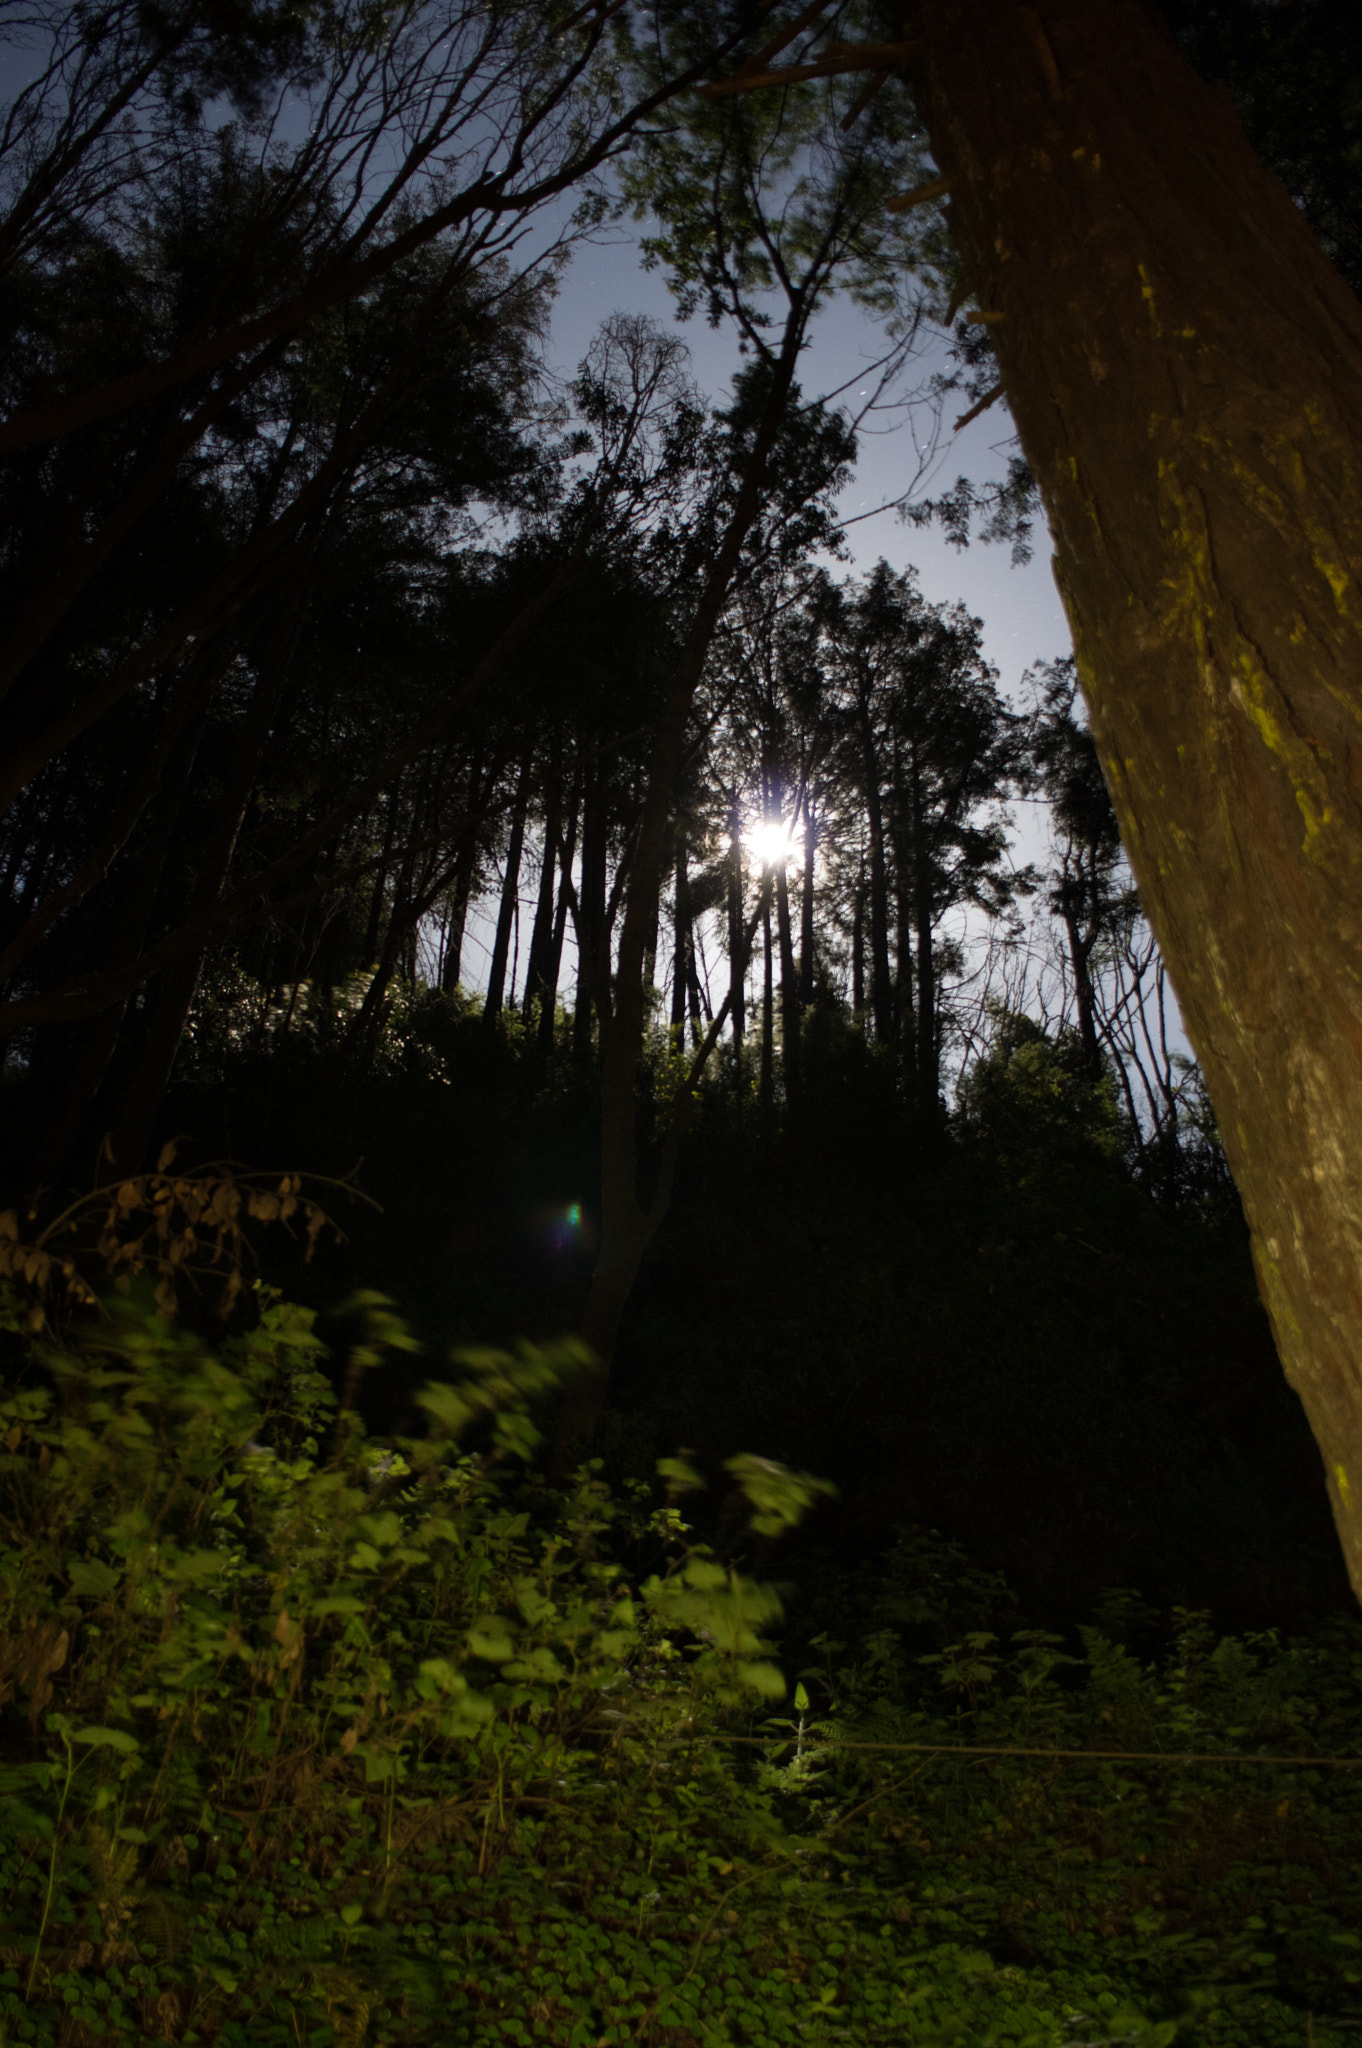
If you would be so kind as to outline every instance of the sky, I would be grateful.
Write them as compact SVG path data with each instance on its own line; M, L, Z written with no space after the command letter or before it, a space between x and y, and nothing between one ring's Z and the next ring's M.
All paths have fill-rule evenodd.
M985 649L1010 695L1028 665L1068 653L1072 642L1050 568L1048 540L1042 523L1035 537L1035 557L1025 568L1011 568L1009 546L975 544L963 551L952 547L937 530L913 526L888 511L850 527L847 536L857 571L866 571L882 555L897 569L912 564L919 572L924 593L932 602L961 601L984 622ZM552 366L564 376L574 372L602 319L616 310L649 314L661 324L676 328L674 305L661 272L644 270L633 238L621 232L615 239L579 249L555 304L549 349ZM839 299L821 317L806 362L803 384L810 395L843 385L879 353L878 329L867 313ZM916 462L907 421L890 433L862 435L855 478L840 502L843 516L854 515L902 492ZM958 435L948 430L929 491L947 488L962 473L979 483L1004 473L1013 430L1001 402ZM739 357L729 335L711 330L700 315L677 328L691 350L695 381L716 397L726 390ZM922 375L945 365L944 342L922 360ZM956 416L968 406L962 399L947 417Z

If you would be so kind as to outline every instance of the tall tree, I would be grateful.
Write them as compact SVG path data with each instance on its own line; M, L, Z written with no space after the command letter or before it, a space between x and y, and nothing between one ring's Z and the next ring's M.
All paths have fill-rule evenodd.
M996 674L981 657L980 624L960 607L934 606L923 600L913 572L895 572L882 560L862 583L825 587L817 604L844 726L848 776L862 803L871 850L869 898L873 1011L877 1037L900 1036L918 1113L930 1123L938 1118L946 1018L941 989L942 920L970 905L996 917L1028 879L1013 872L997 807L1023 767L1023 724L1000 700ZM890 926L898 937L891 974Z
M988 327L1026 455L1044 499L1094 733L1133 865L1203 1067L1252 1236L1259 1281L1285 1368L1315 1432L1353 1585L1362 1598L1362 1077L1362 811L1354 784L1362 665L1362 307L1274 176L1253 153L1227 99L1198 78L1146 0L908 0L913 85L949 202L946 215L975 322Z
M915 75L967 282L992 333L1008 398L1045 500L1094 732L1135 872L1196 1045L1252 1232L1258 1275L1286 1370L1312 1421L1354 1585L1362 1596L1362 1314L1355 1285L1362 1253L1362 817L1352 765L1362 721L1362 309L1274 178L1255 158L1227 102L1206 87L1138 0L1039 0L1026 10L998 0L918 0L909 10L923 47Z

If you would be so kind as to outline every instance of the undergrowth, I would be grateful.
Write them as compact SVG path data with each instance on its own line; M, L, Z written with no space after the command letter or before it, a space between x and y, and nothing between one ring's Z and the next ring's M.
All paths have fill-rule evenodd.
M457 1380L425 1389L421 1434L371 1440L353 1406L357 1379L410 1337L380 1298L368 1297L344 1397L324 1378L310 1313L264 1295L252 1328L212 1345L149 1301L120 1297L66 1336L35 1333L29 1304L6 1296L11 1365L0 1411L0 2013L8 2043L465 2044L672 2048L864 2043L1341 2048L1362 2025L1357 1773L1290 1760L1362 1753L1362 1631L1348 1621L1299 1644L1269 1636L1217 1639L1201 1616L1178 1614L1169 1636L1118 1598L1074 1641L1001 1623L1003 1591L936 1538L909 1534L882 1567L875 1626L781 1668L778 1596L692 1538L679 1503L694 1474L664 1460L657 1487L610 1492L594 1467L555 1493L535 1473L535 1409L576 1361L573 1348L461 1354ZM730 1464L764 1543L804 1513L816 1484L749 1457ZM1173 1762L1185 1753L1277 1755L1280 1763ZM909 1744L1046 1753L930 1756Z

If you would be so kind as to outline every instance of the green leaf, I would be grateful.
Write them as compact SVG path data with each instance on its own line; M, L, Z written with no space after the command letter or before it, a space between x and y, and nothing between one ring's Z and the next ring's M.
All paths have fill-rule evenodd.
M778 1666L766 1660L738 1660L733 1668L739 1682L767 1698L784 1698L786 1689L785 1680Z
M106 1747L121 1753L132 1754L139 1750L139 1743L124 1731L102 1726L88 1726L74 1731L71 1740L93 1747Z
M489 1662L503 1662L515 1655L515 1647L507 1625L501 1618L496 1616L483 1618L469 1629L466 1639L470 1653Z
M79 1597L103 1598L115 1590L119 1582L119 1574L101 1559L72 1561L67 1568L67 1575L72 1591Z

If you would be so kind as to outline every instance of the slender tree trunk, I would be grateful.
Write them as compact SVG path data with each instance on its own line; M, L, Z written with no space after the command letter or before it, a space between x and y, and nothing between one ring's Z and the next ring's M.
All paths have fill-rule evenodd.
M651 926L643 960L643 975L645 986L651 992L656 993L657 958L660 929L660 902L657 913Z
M1073 976L1079 1033L1085 1072L1096 1081L1104 1072L1101 1046L1097 1026L1097 1010L1090 963L1098 932L1098 909L1095 879L1083 869L1081 852L1078 857L1079 875L1090 908L1086 931L1081 929L1078 915L1071 902L1066 902L1061 912L1065 930L1071 970Z
M477 829L470 829L466 836L452 884L449 924L441 970L441 988L450 993L459 986L463 943L477 857Z
M698 1048L704 1037L703 1017L706 1023L712 1020L712 1013L707 991L702 983L700 968L700 951L694 922L692 918L687 954L689 1001L693 1047Z
M543 847L535 914L526 972L524 1004L527 1015L532 1004L542 1008L556 903L557 847L562 825L562 732L555 731L551 742L548 786L545 793Z
M744 940L743 857L741 838L741 813L736 792L730 806L728 820L730 843L727 867L728 952L730 967L730 1011L735 1049L741 1051L745 1033L745 986L747 951Z
M870 970L871 975L870 1004L876 1040L886 1044L892 1036L893 992L889 952L889 891L885 825L880 787L878 759L867 724L864 739L864 763L866 810L870 857L868 898Z
M468 909L477 884L479 858L482 841L482 826L471 821L465 828L459 844L451 886L451 905L449 927L441 970L441 988L452 993L459 985ZM482 785L483 757L478 753L471 763L467 781L469 818L473 820L482 807L483 795ZM496 774L495 769L489 777L489 793Z
M557 994L567 921L573 896L572 870L575 854L581 799L581 774L579 769L575 777L570 801L567 832L562 851L560 885L551 939L543 971L543 993L537 1031L537 1044L540 1058L545 1061L552 1055L556 1029Z
M1355 1590L1362 1596L1362 800L1362 305L1324 259L1303 219L1248 147L1226 99L1196 78L1152 13L1135 0L913 0L912 18L926 45L919 83L934 156L951 184L951 223L978 306L989 314L1008 396L1046 502L1093 729L1137 879L1203 1067L1252 1233L1259 1278L1285 1367L1314 1428Z
M764 880L765 903L762 918L763 956L763 996L761 1026L759 1084L759 1100L764 1110L772 1108L774 1097L774 951L770 901L769 871Z
M818 839L813 797L811 791L805 798L804 861L801 888L801 937L799 971L799 989L801 1005L807 1009L814 1000L815 881L815 863Z
M864 855L862 851L854 893L853 908L852 956L852 1003L853 1015L857 1023L863 1023L866 1009L865 940L867 885Z
M672 987L670 1023L674 1038L681 1043L685 1019L687 994L691 977L689 953L691 938L689 907L689 888L685 842L678 826L678 832L674 865L674 897Z
M519 899L519 880L528 805L528 788L533 766L533 748L526 749L512 799L511 821L500 902L483 1017L487 1028L493 1027L504 1005L506 976L513 931L516 927Z
M912 811L913 864L913 906L916 948L916 993L914 1038L919 1112L930 1123L940 1114L940 1030L935 969L931 863L927 849L920 769L915 759L910 770L910 799Z
M598 1004L604 1013L609 1003L608 962L601 959L605 934L608 847L605 799L599 761L592 761L587 771L583 805L581 879L577 902L576 931L578 951L578 980L574 1013L573 1052L580 1067L590 1066L593 1010ZM604 974L605 986L598 986Z
M373 966L378 962L387 888L388 874L398 812L400 785L396 785L389 793L385 809L383 840L379 865L373 877L362 955L365 965Z
M787 868L783 861L778 864L775 881L777 932L781 966L781 1016L782 1062L786 1100L792 1104L798 1099L800 1084L800 1006L798 977L793 947L793 938Z
M913 963L914 947L917 867L914 848L905 829L902 775L897 763L891 813L891 832L894 861L894 899L896 948L895 1017L909 1090L916 1096L919 1086L917 990Z

